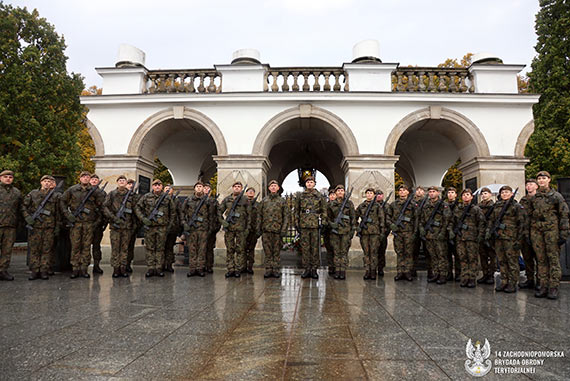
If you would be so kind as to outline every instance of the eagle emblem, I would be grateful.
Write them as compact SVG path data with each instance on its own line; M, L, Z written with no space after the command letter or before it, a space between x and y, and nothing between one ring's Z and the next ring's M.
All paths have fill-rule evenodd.
M468 373L473 376L477 377L481 377L487 374L490 370L492 366L492 362L488 359L490 355L490 345L487 339L485 339L485 342L482 348L480 343L478 340L473 347L471 339L469 339L466 348L466 354L468 359L465 362L465 368Z

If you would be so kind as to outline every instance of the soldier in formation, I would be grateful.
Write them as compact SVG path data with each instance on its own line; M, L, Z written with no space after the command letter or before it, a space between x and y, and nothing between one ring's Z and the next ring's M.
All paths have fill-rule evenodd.
M432 272L429 254L427 252L424 247L423 241L420 239L419 234L416 234L416 237L414 241L414 250L413 255L414 267L412 271L412 275L414 278L417 277L417 267L419 262L419 258L420 254L424 254L426 258L428 271L428 277L432 277ZM420 186L416 187L413 201L415 205L416 211L417 216L419 216L427 200L425 188Z
M204 193L204 185L200 180L194 184L194 194L184 202L183 207L180 213L180 218L183 224L184 233L189 250L189 268L188 277L196 276L204 277L206 273L206 256L208 237L211 231L212 222L211 221L212 216L208 203L208 195Z
M127 258L126 269L127 273L132 273L132 267L131 267L134 257L134 252L137 235L141 227L141 223L134 212L134 208L138 202L140 198L140 194L134 188L136 181L132 179L127 179L127 189L132 191L132 203L133 207L132 220L132 227L129 242L127 254Z
M93 274L103 274L103 270L100 268L100 264L102 257L101 242L103 238L103 234L107 226L107 221L104 215L102 208L98 208L93 211L95 214L95 218L93 226L93 241L92 246L93 268ZM99 195L95 196L104 201L107 195L105 191L99 188L101 180L97 174L92 174L90 180L91 186L96 188L95 193L99 193Z
M348 253L352 238L356 230L356 216L354 206L351 200L346 197L344 185L337 185L335 189L336 199L327 206L327 219L330 229L330 239L334 254L334 260L335 270L334 278L344 280L346 276L346 270L348 266Z
M356 220L360 220L356 230L360 238L360 243L364 253L363 259L365 270L364 280L375 280L378 266L378 251L385 232L385 220L384 209L376 199L376 194L374 188L368 188L365 192L365 200L356 208Z
M16 239L16 230L18 222L19 213L22 201L22 195L20 191L12 185L14 178L14 173L9 170L3 170L0 174L0 280L9 281L14 280L14 277L7 271L10 264L13 246Z
M259 204L255 195L256 191L253 187L249 187L246 191L247 200L249 204L251 215L250 219L251 227L249 230L249 233L246 238L245 257L246 266L245 267L245 272L249 274L254 274L253 267L255 259L255 248L259 237L255 228L257 225L258 212Z
M538 187L537 179L527 179L525 185L527 194L520 199L520 204L522 208L524 225L520 243L521 251L525 265L525 270L526 280L518 285L522 289L529 289L534 290L537 285L537 278L536 274L537 266L537 257L532 246L530 235L530 216L528 212L529 211L530 201L536 194Z
M377 194L377 201L383 210L384 216L384 222L385 230L383 234L379 238L380 244L379 242L378 255L378 262L377 260L378 265L377 272L379 277L384 277L384 269L386 265L386 258L385 256L387 248L388 240L388 236L390 233L390 231L387 220L389 205L384 198L384 194L382 190L379 190Z
M168 196L167 197L171 200L174 205L175 209L175 213L172 221L169 226L169 230L166 237L164 253L164 261L162 265L162 270L173 273L174 271L173 266L175 259L174 247L176 243L177 237L181 235L182 231L182 226L180 220L179 210L181 206L177 198L174 193L174 188L170 185L164 186L164 192L166 192Z
M448 276L447 281L460 281L460 261L457 254L456 245L453 244L453 238L449 238L448 243L448 250L447 254L448 262ZM446 195L447 199L445 202L452 214L453 214L458 203L457 200L457 192L456 188L452 187L448 187Z
M324 245L326 249L327 256L328 274L330 275L334 275L336 271L335 272L334 257L334 253L333 248L331 244L330 235L331 235L329 226L323 226L322 231ZM328 196L327 205L330 205L336 198L336 194L334 188L330 187L328 192Z
M214 251L216 240L216 233L220 230L221 226L218 217L218 207L217 196L211 194L211 187L210 183L204 183L204 194L208 196L207 202L207 206L209 213L210 227L208 233L207 243L206 250L206 273L213 273L214 255Z
M394 247L397 257L397 274L394 279L397 281L405 279L409 281L413 281L412 271L414 267L413 257L414 243L416 238L417 224L416 208L411 196L409 188L405 185L400 185L398 189L398 197L390 206L387 217L393 236Z
M497 268L497 259L494 246L485 242L481 242L479 246L479 255L481 268L483 275L477 282L479 284L487 284L491 285L495 283L494 278L494 273ZM485 230L488 227L491 215L496 207L496 205L492 199L492 193L490 189L485 187L480 190L481 200L478 205L481 209L485 217Z

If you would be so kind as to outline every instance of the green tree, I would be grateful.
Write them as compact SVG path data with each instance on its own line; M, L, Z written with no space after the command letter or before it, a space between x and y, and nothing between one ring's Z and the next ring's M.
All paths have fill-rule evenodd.
M462 173L458 168L461 163L461 161L459 158L447 171L443 179L441 184L444 188L453 187L457 189L458 193L462 191L463 187L463 177ZM476 191L473 188L472 191Z
M535 28L538 38L535 48L537 54L532 63L532 70L529 74L531 92L541 94L539 102L534 106L535 131L531 137L526 147L525 154L530 160L526 168L528 177L534 177L540 169L549 171L554 178L570 175L570 143L568 139L570 135L570 27L570 2L563 0L540 0L540 9L536 16Z
M161 180L163 184L173 184L173 180L169 171L167 167L160 161L158 157L156 157L154 161L157 165L158 167L154 170L153 177L155 179L159 179Z
M38 14L37 9L30 12L25 8L16 8L0 2L0 169L12 169L16 175L16 184L25 192L38 186L39 179L44 174L52 174L66 177L68 185L74 181L81 167L81 157L78 144L79 134L82 127L83 109L78 97L84 87L82 79L78 74L67 74L64 38L56 33L54 27Z

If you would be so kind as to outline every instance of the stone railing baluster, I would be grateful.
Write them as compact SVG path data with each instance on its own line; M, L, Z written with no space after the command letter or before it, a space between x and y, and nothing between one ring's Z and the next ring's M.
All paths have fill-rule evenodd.
M282 91L284 92L288 92L289 90L288 80L289 76L290 73L288 71L284 71L282 72L283 80Z
M331 86L329 82L329 78L331 73L326 71L324 73L323 71L325 81L323 89L323 91L331 91Z
M293 72L293 80L292 91L294 92L298 92L299 90L298 80L299 72Z
M312 88L312 91L320 91L320 85L319 81L320 77L320 72L318 71L313 71L313 74L315 81Z

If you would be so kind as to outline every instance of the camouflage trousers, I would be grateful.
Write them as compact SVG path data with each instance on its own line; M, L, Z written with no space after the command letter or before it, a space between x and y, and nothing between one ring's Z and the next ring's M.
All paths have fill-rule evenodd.
M394 244L394 248L397 255L397 273L403 273L410 272L414 269L413 255L414 245L413 232L398 232L396 236L394 236L393 240Z
M462 280L474 280L477 278L479 270L479 243L476 241L472 241L456 240L456 247L457 255L459 259L460 269L460 276Z
M16 228L8 227L0 227L0 271L6 271L10 264L12 253L13 246L15 242L16 238Z
M448 269L447 271L448 275L453 275L453 271L455 270L455 277L460 277L461 269L460 260L458 254L456 245L453 245L448 242L447 257Z
M494 247L498 258L501 276L501 280L503 284L508 284L516 287L518 283L520 270L518 257L519 258L518 250L514 250L514 241L506 239L496 239Z
M191 272L197 270L203 270L206 266L206 255L208 232L204 230L194 230L196 231L191 231L187 237L187 241L189 252L189 269Z
M557 242L559 238L558 228L551 231L541 231L532 227L531 232L531 237L532 245L537 257L538 269L538 281L541 287L545 287L550 288L559 287L562 274L560 262L560 248Z
M207 240L206 257L205 261L206 265L206 268L211 269L213 268L214 262L214 252L216 241L216 232L210 232L209 231Z
M330 237L330 232L329 234L328 232L323 234L323 237L324 245L326 249L327 264L330 268L334 268L334 250L331 244Z
M482 242L479 246L479 253L481 268L484 277L492 278L497 268L497 255L494 247L488 247L484 244Z
M525 273L528 281L536 282L537 257L532 245L528 243L526 239L522 239L520 243L521 248L521 252L524 260L525 266Z
M226 231L224 235L224 239L226 247L226 265L228 271L241 271L245 269L245 253L246 237L245 232L241 231Z
M383 240L381 236L379 247L378 250L378 271L383 271L383 270L386 265L386 260L385 256L387 248L387 243L388 239L387 236L383 236Z
M129 266L132 262L134 258L134 251L137 237L137 233L139 228L138 225L136 228L130 231L130 238L128 247L127 258L127 263Z
M305 269L317 270L319 266L319 251L320 247L319 236L318 228L302 228L300 231L300 245L302 256L302 264ZM331 243L332 241L332 235L331 237Z
M145 258L148 269L160 269L164 262L164 252L165 244L167 233L167 226L152 226L147 229L145 236L145 240L144 238L146 253Z
M380 234L363 234L360 238L360 243L362 247L363 251L363 258L364 266L365 270L370 271L376 272L378 265L378 257L377 255L380 244Z
M164 260L164 265L171 265L175 262L175 258L174 247L176 243L177 235L176 233L169 232L166 237L165 243Z
M427 270L431 272L433 271L433 267L432 262L429 251L427 249L424 241L419 238L417 238L414 243L414 251L413 256L414 266L414 270L418 270L419 258L420 254L424 254L426 261Z
M117 268L121 266L127 266L128 251L132 233L131 234L131 230L125 229L111 229L110 233L111 249L111 256L110 263L113 268Z
M95 224L94 227L93 231L92 250L92 254L94 262L100 262L102 258L101 242L103 237L104 229L105 231L105 226L100 224Z
M426 251L431 259L431 270L434 276L442 277L446 278L448 274L447 249L447 243L445 240L431 239L426 239L425 243L425 247Z
M254 231L254 233L249 234L246 239L245 255L246 263L246 268L248 269L252 269L255 259L255 249L257 242L258 239Z
M91 257L91 246L93 239L93 235L94 229L93 222L75 222L73 226L70 229L71 253L71 257L70 262L72 266L73 270L78 270L87 271Z
M264 253L264 265L266 270L277 271L280 267L280 253L282 246L282 241L280 233L268 232L264 232L262 235L262 242Z
M333 247L334 257L334 263L336 271L346 271L348 264L348 252L351 244L352 234L334 234L334 233L330 235L331 245Z
M54 245L54 228L45 228L43 229L35 228L28 233L28 242L30 255L29 262L29 267L32 272L48 272L50 268L53 255Z

